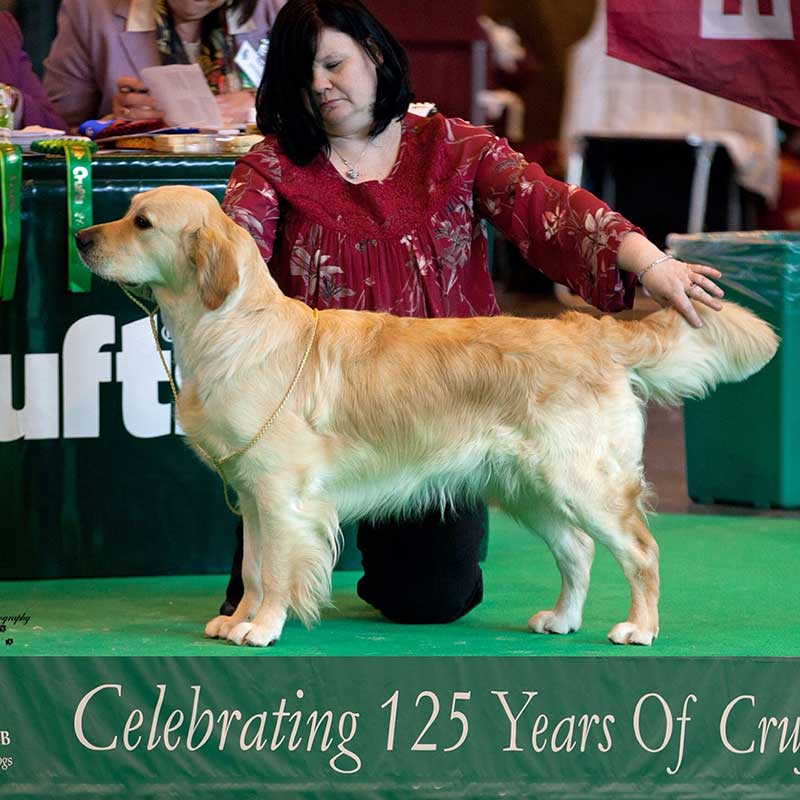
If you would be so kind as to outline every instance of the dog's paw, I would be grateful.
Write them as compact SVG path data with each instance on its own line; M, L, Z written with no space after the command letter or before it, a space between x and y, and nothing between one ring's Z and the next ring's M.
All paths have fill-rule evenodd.
M272 645L278 640L281 632L276 632L265 626L253 624L252 622L241 622L230 630L227 635L227 640L237 645L261 647Z
M650 646L658 635L658 630L653 630L627 621L619 623L612 628L608 635L608 640L615 644L633 644L637 645Z
M553 610L543 610L533 615L528 622L528 628L533 632L541 634L546 634L550 633L559 634L567 634L576 631L580 626L580 619L572 619L567 615L558 613Z
M276 631L266 626L254 625L248 632L245 637L243 643L250 646L262 647L274 645L280 637L280 631Z
M205 627L205 636L209 638L224 638L227 636L227 632L232 616L220 615L210 620Z
M232 643L238 645L242 645L247 634L254 626L252 622L241 622L227 629L226 636L227 640Z

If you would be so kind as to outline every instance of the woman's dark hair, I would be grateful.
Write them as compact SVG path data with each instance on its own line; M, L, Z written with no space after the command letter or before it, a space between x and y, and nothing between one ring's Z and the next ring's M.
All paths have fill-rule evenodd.
M404 115L413 96L410 89L408 59L404 50L394 38L358 0L290 0L279 12L272 29L266 67L257 95L256 104L258 127L263 134L276 133L281 148L296 165L308 164L321 150L329 154L329 144L320 113L314 104L307 105L306 96L311 90L313 64L322 28L330 28L346 34L362 47L376 65L377 85L370 136L375 136L384 131L391 121Z
M245 23L254 13L258 0L227 0L226 8L232 11L238 11L238 22L241 24Z

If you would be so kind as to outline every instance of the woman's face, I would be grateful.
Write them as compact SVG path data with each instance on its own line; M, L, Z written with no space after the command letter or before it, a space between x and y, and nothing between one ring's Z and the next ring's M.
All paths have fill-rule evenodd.
M312 80L309 99L319 110L326 130L330 135L345 135L371 127L377 86L377 70L375 64L367 53L358 43L345 33L332 29L322 28L312 69Z
M177 23L203 19L209 13L219 8L225 4L226 0L167 0L167 3Z

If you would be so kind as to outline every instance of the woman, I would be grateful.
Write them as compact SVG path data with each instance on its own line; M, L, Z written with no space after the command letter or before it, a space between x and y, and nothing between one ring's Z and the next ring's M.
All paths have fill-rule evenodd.
M71 126L76 127L88 119L108 115L131 120L158 117L160 113L139 77L143 68L165 64L197 62L203 70L226 125L244 123L253 107L254 91L243 79L234 59L245 41L257 49L267 38L271 24L283 0L63 0L59 10L57 34L45 63L44 84L51 101Z
M419 317L490 315L499 313L487 267L487 247L481 219L488 220L516 245L529 263L601 309L612 311L631 307L637 276L659 303L676 307L693 326L701 323L689 298L718 309L722 291L711 281L717 270L670 260L631 224L587 192L551 179L485 129L439 115L424 119L409 114L408 61L399 45L358 0L290 0L276 18L265 75L257 96L258 123L266 138L237 163L222 207L253 235L268 266L285 293L320 308L368 309ZM457 508L425 517L360 525L358 539L365 567L358 594L391 619L404 622L444 622L457 619L480 602L483 590L477 552L483 532L483 508ZM222 613L230 613L242 595L236 562Z

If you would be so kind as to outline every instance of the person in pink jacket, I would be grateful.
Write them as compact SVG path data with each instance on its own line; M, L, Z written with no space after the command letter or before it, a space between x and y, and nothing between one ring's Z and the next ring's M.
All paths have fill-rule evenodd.
M197 62L203 70L227 125L245 121L254 103L254 89L243 86L234 59L245 41L257 49L267 41L272 21L285 0L63 0L59 9L57 33L45 63L44 86L54 106L73 128L88 119L109 115L130 120L158 117L159 113L140 78L142 68L165 64Z
M22 35L16 19L8 12L1 12L0 18L0 82L11 86L14 94L14 117L15 127L19 128L28 125L38 125L64 130L66 125L54 109L47 97L38 78L34 73L29 59L23 48Z

